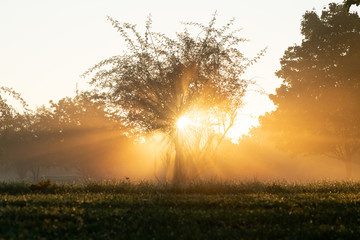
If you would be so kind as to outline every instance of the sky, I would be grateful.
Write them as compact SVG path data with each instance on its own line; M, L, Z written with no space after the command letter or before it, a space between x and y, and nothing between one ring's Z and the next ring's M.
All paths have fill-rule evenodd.
M12 88L21 94L33 109L44 104L48 104L49 100L56 101L66 96L74 96L77 84L80 91L88 88L88 79L80 77L86 70L100 61L112 56L122 54L126 47L122 42L120 36L107 19L107 15L119 21L137 24L142 32L148 15L152 15L154 31L162 32L170 36L175 36L175 32L180 32L184 29L180 22L190 21L208 23L213 13L217 11L218 26L227 23L232 17L236 19L234 28L242 28L241 35L251 41L244 43L242 51L250 58L267 46L267 52L256 64L249 68L244 77L255 80L258 86L252 86L245 100L246 104L242 110L238 126L239 132L244 132L249 127L243 127L256 123L257 116L274 109L267 95L260 95L256 90L262 89L269 94L273 93L282 81L276 78L275 71L280 69L280 59L287 48L292 45L301 43L300 25L303 13L314 9L319 13L332 1L324 0L303 0L299 1L279 0L259 0L255 1L231 0L214 1L210 0L184 0L180 1L162 0L64 0L60 1L50 0L0 0L0 85Z

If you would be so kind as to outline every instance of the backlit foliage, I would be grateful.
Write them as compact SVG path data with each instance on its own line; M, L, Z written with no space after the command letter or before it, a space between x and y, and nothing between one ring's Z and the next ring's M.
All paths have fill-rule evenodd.
M112 57L101 62L90 69L87 73L92 75L92 83L95 88L93 93L97 98L105 100L109 105L118 109L118 115L122 117L125 125L131 129L128 134L144 136L149 133L162 133L176 150L174 178L178 178L180 182L188 178L190 174L183 172L186 168L191 169L190 165L182 162L186 159L194 162L195 158L192 153L200 146L191 145L191 149L186 150L192 157L184 157L185 148L178 135L177 120L183 116L201 113L204 121L211 122L210 126L200 122L201 127L207 126L208 134L213 133L216 127L222 128L220 141L234 123L237 111L242 104L242 98L249 83L241 77L247 66L251 65L256 59L249 60L238 50L239 44L246 40L238 36L238 30L231 31L232 21L220 28L215 27L216 18L215 14L208 25L197 23L185 23L185 31L176 34L176 38L171 38L161 33L151 32L151 18L147 20L145 34L141 35L132 24L119 22L109 17L109 20L127 43L127 52L122 55ZM216 148L216 144L202 133L196 141L209 144ZM197 29L195 35L189 34L192 29ZM185 138L197 138L193 135L189 135ZM203 153L210 148L202 148Z

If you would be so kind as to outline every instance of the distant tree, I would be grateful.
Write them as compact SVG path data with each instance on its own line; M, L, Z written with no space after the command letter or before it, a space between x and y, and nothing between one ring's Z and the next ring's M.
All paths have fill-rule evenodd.
M211 150L215 149L233 125L236 117L236 113L242 102L242 98L250 81L243 80L242 75L247 67L255 62L256 58L252 60L246 59L239 49L238 45L246 40L238 36L237 31L230 31L233 21L220 28L215 27L216 15L212 19L208 25L197 23L186 23L185 27L198 29L195 36L191 35L187 29L181 33L177 33L176 38L170 38L163 34L151 31L151 19L147 20L145 36L141 36L132 24L119 22L109 17L110 21L127 43L128 51L122 55L112 57L101 62L89 70L87 74L94 73L91 84L95 86L94 94L98 99L103 99L117 109L125 124L131 129L129 134L133 135L144 136L149 133L161 133L165 135L175 151L173 178L173 183L182 183L190 179L191 171L195 158L203 158ZM177 122L186 115L192 122L196 118L198 123L186 127L183 131L177 127ZM221 127L222 136L215 138L213 133L216 127Z
M314 11L304 13L301 29L303 37L302 43L288 48L281 60L281 69L276 73L278 77L283 79L283 83L277 90L275 95L270 95L271 99L277 107L275 111L265 115L261 120L263 130L272 131L272 138L277 144L294 153L322 154L342 161L346 164L347 175L351 177L351 163L360 149L360 26L360 19L357 13L347 13L343 6L332 3L326 11L325 9L319 17Z
M93 177L99 174L116 160L114 156L108 157L115 148L114 143L121 147L125 141L122 132L121 123L116 120L106 109L103 103L90 100L91 99L88 93L82 93L73 98L67 97L60 100L56 103L51 100L50 107L41 107L34 111L27 111L23 113L12 114L8 121L7 127L3 132L1 146L4 153L4 157L2 163L7 169L11 168L15 170L20 178L23 179L30 173L34 181L38 181L42 170L50 169L54 167L72 169L76 169L78 173L88 177Z
M2 86L0 86L0 164L4 164L6 161L5 150L8 145L10 139L13 132L18 131L22 128L23 124L25 118L24 117L27 111L28 111L26 102L23 99L20 94L14 91L13 89ZM14 105L14 103L18 107L23 109L25 114L21 114ZM13 100L10 104L8 101L12 99ZM21 168L24 169L24 167Z
M123 133L123 126L120 120L119 122L117 117L108 112L105 105L101 102L93 100L86 91L73 98L67 97L60 100L56 103L52 102L49 108L40 109L38 112L37 128L43 129L44 133L42 145L46 145L53 159L58 160L56 165L76 169L78 173L87 177L93 177L101 174L102 170L107 169L108 165L120 160L122 157L107 157L113 154L115 148L114 144L118 146L117 153L123 148L127 140ZM51 138L53 139L50 143Z
M344 3L345 6L347 10L348 12L350 8L353 4L354 5L359 6L360 4L360 0L345 0Z
M0 86L0 136L4 136L4 135L8 129L13 128L15 127L15 123L14 120L16 116L20 114L16 109L8 100L11 98L16 101L14 103L18 103L21 108L25 111L27 110L27 104L23 99L20 94L14 91L13 89L2 86Z

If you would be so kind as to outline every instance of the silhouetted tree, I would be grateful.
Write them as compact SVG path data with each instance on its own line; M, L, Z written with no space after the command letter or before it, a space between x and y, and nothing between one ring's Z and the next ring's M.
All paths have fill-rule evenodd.
M179 118L184 115L201 116L204 120L201 125L211 132L214 126L222 126L223 137L234 123L237 109L241 106L245 90L249 82L241 78L247 66L251 65L256 59L250 60L244 57L237 46L246 40L238 36L237 31L230 31L233 21L220 28L215 27L215 14L208 25L197 23L185 23L185 27L199 29L193 37L186 28L183 33L177 33L176 38L172 38L160 33L151 32L151 19L147 20L145 36L140 35L132 24L119 22L109 17L110 21L127 43L128 51L122 55L112 57L101 62L89 70L87 74L94 73L91 84L95 86L94 94L97 98L103 99L112 106L118 109L118 115L122 117L124 122L131 130L129 134L138 136L157 132L165 134L175 150L173 182L180 183L189 180L189 173L194 155L190 156L185 148L184 138L196 138L188 135L181 137L176 125ZM204 139L205 135L201 133L201 137L188 143L193 147L196 142L202 143L202 152L207 151L216 144L209 138ZM191 152L199 152L196 146ZM195 130L196 134L205 131L201 130Z
M11 168L15 170L20 178L24 179L29 172L33 176L33 181L38 181L42 170L54 167L63 167L69 169L76 169L79 173L88 177L93 177L104 172L104 170L121 158L113 154L114 144L120 146L124 145L125 139L122 133L121 123L117 121L110 113L106 111L105 105L101 102L93 101L87 93L82 93L73 98L67 97L60 100L57 103L50 101L50 107L41 107L34 111L28 111L21 113L16 113L11 110L11 106L4 108L9 114L6 127L1 133L1 147L4 153L2 164L7 168Z
M119 153L119 149L123 148L127 140L123 133L123 126L117 118L108 111L103 103L98 101L94 101L88 93L84 92L73 98L67 97L60 100L56 103L52 102L50 108L46 108L40 111L38 117L39 118L38 125L48 128L44 131L45 137L42 144L47 146L47 152L55 159L57 159L57 165L69 168L74 168L82 175L89 177L93 177L102 174L109 165L113 164L121 159L120 154L114 156L114 149ZM52 137L53 140L49 142Z
M341 160L346 164L348 177L351 175L351 162L360 149L360 49L360 17L355 13L348 14L343 6L331 3L328 10L324 10L320 17L313 11L304 13L301 29L301 33L304 37L301 44L289 47L281 60L281 69L276 73L278 77L283 79L283 83L277 90L275 95L270 96L277 108L274 112L265 115L261 120L262 128L272 132L273 140L279 145L295 153L323 154L327 156Z
M26 102L22 99L21 95L13 90L13 89L2 86L0 86L0 162L2 165L7 164L6 148L7 148L12 140L13 133L21 130L26 120L28 111ZM23 177L27 167L23 165L19 167L19 175ZM25 113L20 113L17 109L17 107L22 109ZM8 101L12 99L13 100L10 104Z
M21 108L25 111L27 110L27 105L19 93L15 92L13 89L2 86L0 86L0 136L4 136L5 135L7 130L13 128L17 127L15 119L20 114L13 105L8 103L9 98L15 100L15 104L17 102Z
M345 3L344 4L347 10L348 12L350 8L353 4L354 5L359 6L360 4L360 0L347 0L343 2Z

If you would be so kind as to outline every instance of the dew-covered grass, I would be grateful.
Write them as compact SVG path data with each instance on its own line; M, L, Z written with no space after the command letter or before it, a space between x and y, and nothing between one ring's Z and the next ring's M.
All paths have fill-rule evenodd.
M0 183L0 239L165 239L357 239L360 235L360 182L321 182L302 184L282 182L259 182L255 181L233 182L199 182L185 185L157 184L146 182L133 183L129 181L109 181L105 182L88 182L81 184L53 184L43 189L32 191L28 183Z

